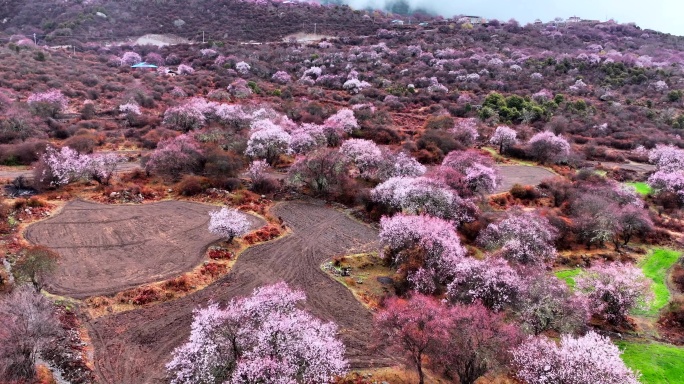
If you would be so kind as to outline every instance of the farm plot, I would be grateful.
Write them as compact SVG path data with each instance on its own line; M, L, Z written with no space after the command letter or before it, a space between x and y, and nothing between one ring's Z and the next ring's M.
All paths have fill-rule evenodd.
M173 301L137 310L101 317L90 322L89 327L95 350L94 362L99 383L139 383L164 382L164 365L170 358L172 350L186 340L189 334L193 309L213 300L222 304L235 297L248 295L257 287L285 280L293 288L302 290L307 294L306 308L314 315L326 321L335 321L340 328L340 336L347 347L347 354L352 367L365 367L389 363L384 356L368 351L372 344L372 316L345 287L329 278L319 267L322 262L336 255L361 252L376 247L377 231L351 219L342 213L321 205L301 202L287 202L276 206L271 212L283 219L292 230L291 234L280 239L252 247L241 254L231 272L225 277L203 290Z
M500 193L508 191L516 184L525 185L538 185L543 180L547 178L557 176L553 172L542 167L521 165L498 165L497 168L501 177L501 183L494 193Z
M62 256L54 278L46 288L51 293L79 298L111 294L130 288L178 275L196 266L204 256L204 248L220 238L207 232L208 211L215 210L214 206L188 202L170 201L136 206L120 205L104 205L79 200L69 203L61 213L50 219L30 226L24 236L33 243L50 247ZM264 220L249 214L253 230L265 224Z

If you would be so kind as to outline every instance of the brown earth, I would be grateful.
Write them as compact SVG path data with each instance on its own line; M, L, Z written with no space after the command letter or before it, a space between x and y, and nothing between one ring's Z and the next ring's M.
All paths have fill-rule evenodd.
M501 183L495 191L495 193L500 193L508 191L516 184L525 185L538 185L543 180L547 178L556 176L556 174L549 170L538 166L512 165L497 165L496 167L500 173L501 179Z
M647 173L656 171L656 166L652 164L641 163L633 162L624 163L608 162L590 161L590 163L597 166L600 165L605 168L616 168L639 173Z
M208 232L209 212L218 208L214 206L189 202L171 201L141 205L105 205L78 200L67 204L59 214L52 218L29 226L25 233L26 239L36 244L48 246L62 255L58 267L46 289L55 294L81 298L99 295L108 295L143 284L166 279L190 270L202 261L206 247L221 238ZM248 215L253 230L266 224L264 220L252 215Z
M281 217L292 230L291 234L280 239L252 247L241 254L232 271L225 277L203 290L176 300L145 308L98 318L90 322L88 326L95 350L94 363L99 383L151 383L162 382L164 378L164 364L170 359L172 350L187 340L192 320L192 310L212 300L224 303L233 298L248 295L257 287L285 280L293 288L304 290L307 296L306 307L313 315L326 321L335 321L340 328L340 336L347 348L347 356L353 368L388 364L388 360L369 350L372 343L372 316L345 287L329 278L320 268L322 262L336 255L352 253L376 248L377 232L339 212L319 204L299 202L286 202L271 209L273 214Z

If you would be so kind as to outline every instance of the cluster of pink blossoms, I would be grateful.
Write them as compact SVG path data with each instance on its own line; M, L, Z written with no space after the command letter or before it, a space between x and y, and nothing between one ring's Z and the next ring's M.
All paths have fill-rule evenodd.
M639 384L638 375L625 366L620 357L621 352L608 338L591 331L584 336L576 338L569 335L561 335L560 344L543 336L537 337L531 337L513 351L513 362L516 368L517 377L526 383L533 384L548 384L552 383L565 384L594 384L598 383L613 384Z
M300 308L305 300L304 292L291 290L284 282L255 289L252 296L231 300L224 308L215 303L195 311L189 340L173 352L173 359L166 365L172 384L189 383L264 383L293 384L298 382L313 383L326 383L347 372L348 363L345 359L345 348L342 342L336 339L337 327L334 323L324 323Z
M102 184L108 184L116 168L123 160L120 156L113 154L99 154L81 155L76 151L68 147L63 147L59 150L52 147L48 147L40 160L43 165L41 173L38 177L39 182L48 182L52 187L56 187L68 184L83 179L94 179Z

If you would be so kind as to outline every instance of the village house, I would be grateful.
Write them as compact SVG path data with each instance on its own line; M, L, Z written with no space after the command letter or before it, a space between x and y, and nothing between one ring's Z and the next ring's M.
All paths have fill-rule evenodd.
M479 16L466 16L459 17L458 21L462 23L468 23L474 26L484 24L488 21L486 19Z

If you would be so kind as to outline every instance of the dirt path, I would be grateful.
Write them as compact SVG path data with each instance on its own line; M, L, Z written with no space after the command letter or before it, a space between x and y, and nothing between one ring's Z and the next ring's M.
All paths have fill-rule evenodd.
M2 167L0 170L0 179L6 179L13 180L19 176L23 176L28 179L33 179L33 173L32 169L29 169L25 167Z
M306 308L314 315L322 319L335 321L340 327L342 339L347 347L348 358L353 367L366 367L376 364L387 364L387 359L372 359L378 354L369 352L369 346L373 344L371 333L372 316L345 287L329 278L320 268L321 263L334 255L345 254L376 247L377 231L351 219L342 213L321 205L301 202L287 202L274 207L273 213L281 217L293 231L289 236L248 249L239 258L231 273L204 290L177 300L142 309L99 318L90 322L89 327L95 350L95 368L100 383L143 383L162 382L164 375L163 365L169 360L172 350L188 339L193 309L210 301L226 302L235 297L249 295L254 288L280 281L286 281L291 287L304 290L307 296Z
M193 268L202 261L206 247L220 238L208 232L209 211L218 209L214 206L189 202L171 201L141 205L106 205L78 200L67 204L58 215L30 226L26 230L25 237L33 243L48 246L60 253L61 259L54 278L46 288L51 293L77 298L113 294L129 288L179 275ZM249 215L252 230L263 226L265 221L255 216Z
M624 163L608 162L590 161L588 162L596 166L600 165L606 168L617 168L625 170L632 171L639 173L647 173L656 171L656 166L652 164L632 162Z
M538 166L512 165L496 165L501 177L501 183L494 193L500 193L508 191L516 184L527 185L538 185L543 180L547 178L556 176L556 174L549 170Z

